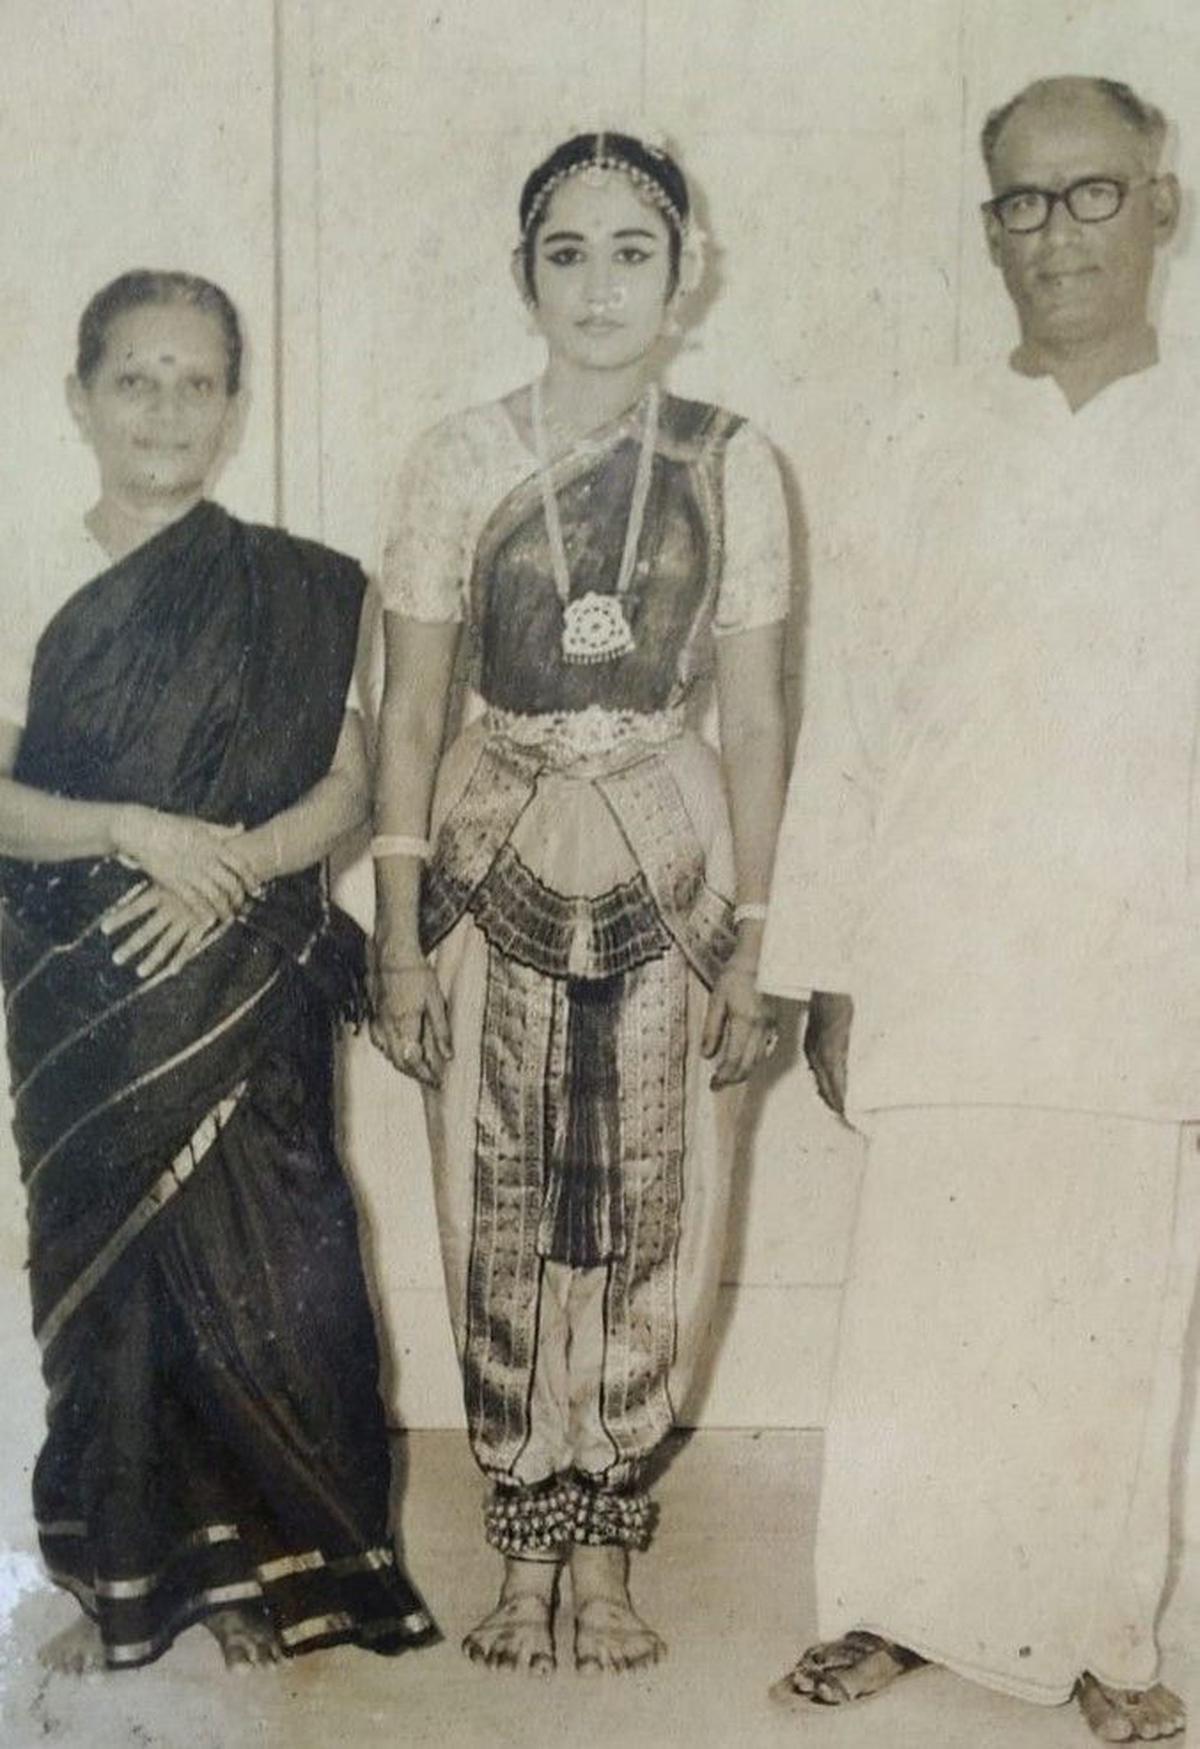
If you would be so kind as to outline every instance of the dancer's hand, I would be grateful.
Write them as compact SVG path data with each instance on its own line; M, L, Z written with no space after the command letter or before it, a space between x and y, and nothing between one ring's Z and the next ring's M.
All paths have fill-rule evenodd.
M451 1032L445 999L433 967L420 959L394 959L377 946L373 958L371 1039L398 1070L430 1087L439 1087L446 1066L453 1055Z
M219 825L130 803L119 810L113 834L116 853L145 873L152 881L173 894L192 911L196 923L215 915L224 922L232 918L259 883L235 844L242 827Z
M196 954L222 922L215 910L210 910L206 919L198 919L194 910L173 893L153 882L135 888L109 910L100 927L105 936L122 936L112 955L115 965L133 964L138 977L144 979L159 971L172 976Z
M756 988L756 974L753 965L736 961L727 964L718 977L710 996L701 1044L702 1055L716 1059L710 1085L715 1089L744 1081L760 1063L772 1055L778 1043L778 1029L771 1002Z

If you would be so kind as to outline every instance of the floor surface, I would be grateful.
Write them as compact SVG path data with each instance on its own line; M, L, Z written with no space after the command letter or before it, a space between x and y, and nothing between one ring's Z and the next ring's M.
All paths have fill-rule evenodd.
M33 1561L17 1556L9 1577L37 1585L16 1604L1 1644L0 1744L18 1749L383 1749L509 1749L729 1749L802 1743L830 1749L1083 1749L1092 1741L1074 1708L1038 1709L977 1689L941 1671L923 1671L854 1712L781 1715L766 1699L766 1688L812 1631L811 1530L819 1473L820 1437L801 1433L706 1432L684 1442L659 1487L662 1515L658 1539L635 1571L635 1600L672 1646L668 1662L645 1675L617 1679L577 1677L566 1646L558 1674L547 1680L488 1674L462 1659L457 1641L493 1600L494 1560L480 1543L480 1484L458 1433L415 1433L405 1443L408 1475L403 1514L410 1570L442 1624L445 1644L391 1661L344 1648L293 1661L272 1672L228 1675L209 1636L193 1629L156 1665L144 1671L83 1679L47 1676L35 1659L38 1642L71 1619L73 1604L36 1581ZM1199 1585L1186 1574L1164 1628L1168 1678L1200 1702Z

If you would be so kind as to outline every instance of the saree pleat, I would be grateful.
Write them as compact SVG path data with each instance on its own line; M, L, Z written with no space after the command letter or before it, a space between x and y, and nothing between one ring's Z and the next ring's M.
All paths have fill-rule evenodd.
M435 1638L435 1628L396 1560L388 1526L389 1452L353 1199L336 1155L332 1110L333 1019L362 1016L363 944L356 926L329 905L319 869L274 881L178 973L145 978L115 963L100 924L139 876L110 859L61 865L4 865L3 969L17 1139L28 1200L33 1311L49 1393L47 1437L34 1474L34 1506L47 1568L98 1622L110 1666L148 1663L190 1622L230 1605L265 1610L288 1654L345 1640L386 1654ZM212 820L253 824L293 802L329 768L340 729L363 584L352 562L203 505L79 592L48 627L39 649L17 776L46 790L182 810Z

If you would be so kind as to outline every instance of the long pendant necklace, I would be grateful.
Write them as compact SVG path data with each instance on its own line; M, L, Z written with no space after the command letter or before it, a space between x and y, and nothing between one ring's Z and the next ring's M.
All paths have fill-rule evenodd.
M659 394L657 384L650 385L645 400L642 440L631 499L621 561L613 594L589 591L574 600L556 493L552 484L541 378L533 383L531 404L534 441L539 467L539 479L556 590L563 608L562 651L567 662L592 663L614 660L630 652L636 645L622 604L635 568L649 492L658 430Z

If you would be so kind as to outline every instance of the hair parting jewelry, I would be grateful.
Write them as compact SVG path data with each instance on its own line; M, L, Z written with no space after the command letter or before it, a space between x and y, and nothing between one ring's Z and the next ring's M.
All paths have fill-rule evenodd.
M568 181L585 174L593 178L615 172L625 177L642 197L658 208L681 236L686 228L686 218L655 176L631 164L623 156L602 152L604 135L598 135L597 155L559 169L543 183L530 205L522 229L523 236L535 225L556 190Z

